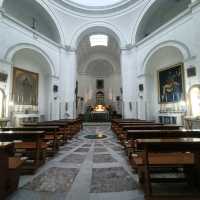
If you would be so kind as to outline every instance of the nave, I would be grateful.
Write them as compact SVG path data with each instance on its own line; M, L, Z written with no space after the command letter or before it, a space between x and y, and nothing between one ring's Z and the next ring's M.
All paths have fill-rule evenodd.
M133 173L127 161L127 158L122 146L117 141L116 137L110 129L110 124L108 123L98 126L84 126L82 131L77 136L62 147L55 157L54 157L45 163L44 167L40 168L34 176L21 176L18 191L11 196L9 200L27 200L27 196L29 200L66 200L113 200L111 199L120 200L122 199L127 200L144 200L144 195L137 183L137 175ZM90 140L83 137L87 135L94 135L97 134L103 134L107 136L107 139L97 140Z

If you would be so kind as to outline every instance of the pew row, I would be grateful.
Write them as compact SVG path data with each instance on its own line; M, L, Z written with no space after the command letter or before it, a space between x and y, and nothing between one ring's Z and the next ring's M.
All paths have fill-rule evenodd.
M14 157L14 144L10 142L1 142L0 145L0 164L1 168L0 173L1 178L0 181L0 199L3 200L7 198L7 196L17 190L19 181L20 172L23 162L24 161L17 157Z
M199 192L200 180L200 138L175 138L171 139L138 139L138 141L144 150L143 155L135 159L135 161L138 165L139 168L140 180L144 185L145 199L148 200L164 200L168 199L175 200L195 200L200 199L200 190ZM197 191L186 194L158 194L153 190L152 183L167 183L182 182L187 181L188 182L197 188ZM180 167L184 169L182 172L186 176L182 178L179 177L171 178L164 176L155 178L152 173L153 169L158 168L169 168L173 168L180 169Z
M22 158L26 158L26 159L22 167L22 173L27 174L33 174L39 167L45 163L46 155L46 150L47 146L45 142L43 142L45 135L45 131L0 131L0 141L3 142L7 142L9 141L14 142L15 154L17 156Z

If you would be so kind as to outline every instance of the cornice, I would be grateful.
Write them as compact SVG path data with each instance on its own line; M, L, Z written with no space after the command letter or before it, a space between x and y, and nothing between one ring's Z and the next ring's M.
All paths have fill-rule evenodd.
M52 4L60 8L70 11L70 12L80 16L82 15L90 17L104 17L108 15L119 14L120 14L120 12L124 11L130 8L135 7L142 2L144 1L142 0L124 0L118 3L108 6L101 6L97 7L93 6L88 6L80 5L69 0L49 0Z

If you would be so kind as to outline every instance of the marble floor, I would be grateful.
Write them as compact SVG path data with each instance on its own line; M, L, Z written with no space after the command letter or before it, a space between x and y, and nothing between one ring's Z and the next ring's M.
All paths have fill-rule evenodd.
M144 196L137 183L137 175L133 173L127 161L122 148L117 142L115 137L110 128L110 124L105 124L101 125L86 125L80 133L72 140L68 142L65 146L61 147L59 153L53 158L46 162L46 164L33 176L22 176L20 179L20 183L19 190L10 197L9 200L86 200L143 200ZM85 138L84 136L94 134L100 134L107 135L107 139L97 140L90 140Z

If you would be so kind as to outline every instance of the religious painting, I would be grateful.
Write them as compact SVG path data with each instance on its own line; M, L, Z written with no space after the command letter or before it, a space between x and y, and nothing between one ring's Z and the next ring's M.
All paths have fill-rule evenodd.
M178 64L176 65L171 67L164 70L160 70L158 73L158 77L159 95L159 103L173 103L178 102L185 99L184 84L184 79L183 64Z
M38 81L39 77L38 73L31 72L26 70L14 67L13 72L13 100L16 105L38 105Z
M104 80L100 79L102 80L98 79L100 80L96 80L96 89L104 89Z

